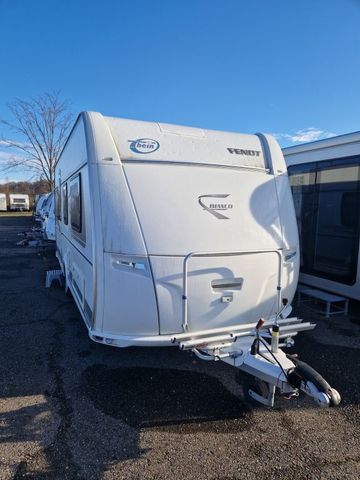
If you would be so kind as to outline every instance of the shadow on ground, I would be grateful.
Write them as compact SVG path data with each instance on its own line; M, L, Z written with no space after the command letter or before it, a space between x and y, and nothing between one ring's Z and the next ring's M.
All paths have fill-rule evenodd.
M82 381L84 392L102 412L113 417L121 419L134 428L149 428L160 427L164 430L180 433L208 430L229 432L229 422L214 423L214 421L236 419L246 421L233 423L233 427L237 430L248 427L248 420L244 418L251 411L238 397L230 393L218 379L205 374L193 371L183 371L175 369L134 367L110 369L103 365L93 365L85 370Z

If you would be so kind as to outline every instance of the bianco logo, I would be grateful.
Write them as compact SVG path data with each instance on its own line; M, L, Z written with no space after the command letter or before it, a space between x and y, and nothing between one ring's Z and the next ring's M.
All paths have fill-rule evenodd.
M142 139L130 140L129 139L130 144L130 148L133 152L143 154L148 154L153 152L159 149L160 145L157 141L152 139L146 138L140 138Z
M230 218L219 211L229 210L233 209L233 204L231 203L220 202L219 199L224 199L230 196L230 194L209 194L203 195L198 197L198 201L202 208L214 216L218 219L228 219ZM219 201L215 201L216 198Z

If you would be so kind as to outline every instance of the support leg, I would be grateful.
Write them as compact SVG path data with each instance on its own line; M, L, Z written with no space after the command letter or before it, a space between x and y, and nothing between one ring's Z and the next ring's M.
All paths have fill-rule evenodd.
M269 384L268 404L271 407L275 406L274 405L275 389L276 389L275 385L271 384Z
M326 312L325 317L328 318L330 317L330 302L326 302Z

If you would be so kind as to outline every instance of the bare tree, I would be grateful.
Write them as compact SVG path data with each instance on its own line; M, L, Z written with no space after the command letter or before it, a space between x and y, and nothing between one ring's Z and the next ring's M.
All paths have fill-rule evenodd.
M21 167L32 172L39 178L47 181L52 191L54 187L54 169L66 140L73 120L73 116L69 108L69 101L60 99L59 92L39 95L27 101L18 98L7 105L15 121L0 120L5 125L15 134L16 140L3 139L1 143L14 151L20 151L21 155L10 156L1 171L6 171Z

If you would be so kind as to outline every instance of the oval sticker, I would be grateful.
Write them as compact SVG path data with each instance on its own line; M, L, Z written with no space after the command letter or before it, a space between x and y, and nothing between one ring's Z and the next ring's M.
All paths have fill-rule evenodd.
M152 139L146 138L140 138L142 139L130 140L130 148L133 152L143 154L151 153L159 149L160 145L157 141Z

